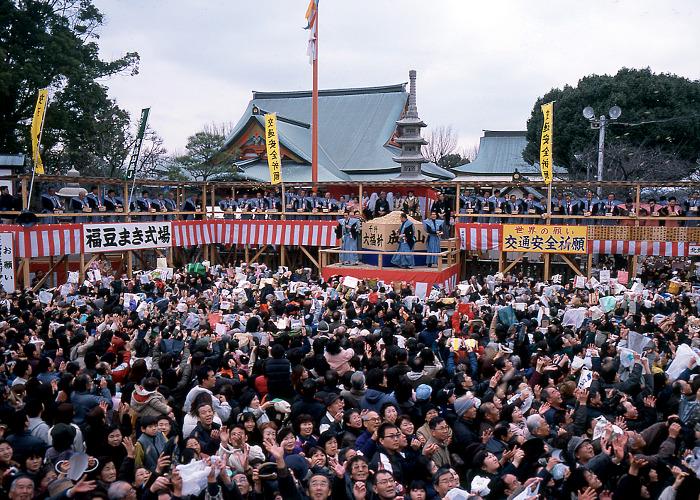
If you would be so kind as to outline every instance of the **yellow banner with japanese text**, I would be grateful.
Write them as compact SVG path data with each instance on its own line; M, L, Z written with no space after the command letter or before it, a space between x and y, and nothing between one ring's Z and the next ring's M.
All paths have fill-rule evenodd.
M277 128L277 119L275 113L264 114L265 124L266 148L270 177L272 185L278 184L282 182L281 167L281 160Z
M571 226L524 224L504 224L502 236L502 251L523 252L557 253L580 254L587 254L587 226Z
M541 106L541 108L543 115L543 125L541 137L540 154L540 163L541 173L543 180L546 184L552 184L552 173L553 167L552 163L553 143L553 101Z
M48 89L40 89L39 91L32 121L30 135L31 133L32 156L34 167L34 171L36 174L43 175L44 171L43 162L40 155L39 149L48 98Z

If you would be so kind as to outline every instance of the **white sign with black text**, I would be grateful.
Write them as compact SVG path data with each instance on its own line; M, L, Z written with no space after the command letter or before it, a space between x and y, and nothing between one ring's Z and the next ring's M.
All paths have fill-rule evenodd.
M170 247L172 243L172 231L170 222L141 222L137 223L83 224L83 233L84 253L90 253Z
M13 257L14 253L13 244L13 233L0 233L0 285L5 292L12 293L15 291L15 278L14 261Z

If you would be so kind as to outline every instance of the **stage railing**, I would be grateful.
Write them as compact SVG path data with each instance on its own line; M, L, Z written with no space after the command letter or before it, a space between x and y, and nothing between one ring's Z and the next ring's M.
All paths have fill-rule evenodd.
M418 256L437 256L438 258L435 269L439 271L449 268L457 264L459 260L459 249L454 245L450 245L448 249L437 252L431 252L419 251L405 252L372 250L355 250L353 251L343 250L339 247L324 249L319 249L320 257L319 263L321 270L331 264L329 256L350 253L360 255L377 255L377 269L381 270L385 267L382 260L386 257L392 258L395 254ZM353 267L352 265L347 267Z

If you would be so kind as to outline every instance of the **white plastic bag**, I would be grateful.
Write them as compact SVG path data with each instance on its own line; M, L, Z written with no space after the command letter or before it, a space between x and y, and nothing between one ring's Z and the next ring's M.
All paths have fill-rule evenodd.
M200 494L207 486L208 480L208 476L211 471L211 467L205 465L204 461L196 460L184 465L178 465L177 469L180 473L182 480L182 496L193 495L195 496Z

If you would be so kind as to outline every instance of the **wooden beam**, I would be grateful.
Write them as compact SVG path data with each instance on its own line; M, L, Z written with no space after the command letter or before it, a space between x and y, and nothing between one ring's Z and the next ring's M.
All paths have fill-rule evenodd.
M59 260L52 264L47 272L44 277L37 282L32 289L33 293L39 290L47 280L53 273L56 267L62 263L62 262L68 258L68 255L63 255ZM53 261L53 259L50 260Z
M577 265L570 259L568 255L564 254L558 254L564 261L577 275L582 276L583 276L583 273Z
M505 252L499 251L499 257L498 268L500 273L503 273L505 268L507 257L507 253Z
M22 205L22 209L28 208L28 192L27 177L22 177L21 182L21 191Z
M264 245L260 247L260 249L254 255L252 258L252 259L246 261L246 262L249 266L252 262L257 260L258 258L264 251L267 247L267 245Z
M281 185L281 208L282 212L281 216L281 220L286 220L286 216L285 214L287 210L286 207L286 191L284 182L282 182ZM281 262L284 262L284 258L283 253L281 253ZM284 263L280 264L284 267Z
M320 271L320 266L318 262L310 253L304 246L299 246L299 247L302 251L312 262Z
M133 253L131 250L127 250L127 276L130 280L133 276Z
M129 191L129 186L128 181L124 181L122 186L123 190L123 209L126 216L126 220L128 223L131 219L129 215L130 214Z
M544 253L543 257L544 275L544 279L545 281L549 281L551 276L551 255L548 253Z
M588 256L586 273L587 275L587 279L591 280L590 279L592 275L592 265L593 257L592 253L589 253Z
M506 273L516 265L522 260L525 254L521 252L520 252L513 262L512 262L506 266L502 273Z
M286 267L286 245L280 245L280 265L284 267Z
M455 211L455 221L459 221L460 205L460 197L461 191L460 184L458 181L456 184Z
M23 286L26 290L27 289L31 286L30 279L30 259L24 258L26 259L22 259L24 264L22 270L23 282Z
M630 281L631 281L635 279L637 275L638 265L638 256L632 254L631 259L631 266Z

